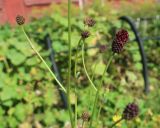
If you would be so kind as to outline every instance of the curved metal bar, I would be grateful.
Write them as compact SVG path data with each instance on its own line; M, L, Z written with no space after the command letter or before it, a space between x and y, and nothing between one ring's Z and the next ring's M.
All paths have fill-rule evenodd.
M119 18L121 20L127 22L130 26L135 35L136 39L135 39L138 44L139 48L139 53L140 51L143 67L143 72L142 70L144 81L145 86L144 84L145 88L144 86L144 92L147 94L149 91L149 84L148 73L147 64L147 60L144 50L143 43L138 33L138 30L137 30L135 25L131 18L130 18L126 16L123 16Z

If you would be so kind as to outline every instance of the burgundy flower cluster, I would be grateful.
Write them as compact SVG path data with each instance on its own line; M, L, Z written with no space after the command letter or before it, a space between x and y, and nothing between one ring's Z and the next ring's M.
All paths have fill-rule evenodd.
M116 34L112 44L112 51L115 53L120 53L123 49L124 46L127 42L129 38L129 35L127 31L123 29L119 30Z
M131 120L137 116L138 116L139 112L139 108L137 104L133 103L129 103L126 107L123 112L123 116L122 114L123 119L127 120Z

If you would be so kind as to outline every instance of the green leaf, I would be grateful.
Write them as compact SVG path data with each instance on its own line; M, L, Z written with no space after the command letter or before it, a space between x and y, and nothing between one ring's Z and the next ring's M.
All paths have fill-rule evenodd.
M135 68L138 70L142 70L142 63L138 62L135 64Z
M9 100L9 99L17 97L18 94L17 93L15 89L16 88L14 88L11 86L4 86L2 92L0 94L0 98L2 101Z
M54 115L51 111L47 110L45 113L44 120L47 125L51 125L55 123L55 120Z
M46 102L44 103L50 106L56 103L57 103L57 99L53 99L54 96L55 98L55 90L54 92L53 88L48 89L50 88L48 88L45 93L44 97L45 97L44 101Z
M133 58L135 62L140 61L141 61L141 55L138 53L134 54L133 53Z
M62 41L53 41L52 46L53 49L57 52L58 52L62 51L67 50L67 46L64 46L64 44L62 44Z
M0 88L3 88L4 84L4 82L2 81L0 81Z
M29 66L33 66L37 64L38 62L38 58L34 57L30 58L26 60L26 64Z
M10 107L13 105L13 101L12 100L8 100L2 103L4 104L2 105Z
M12 127L16 128L18 125L18 121L14 118L16 117L7 117L7 122L8 122L10 127Z
M21 102L20 104L16 105L14 114L17 119L21 121L25 121L24 120L26 116L25 105L24 106Z
M0 116L2 116L5 112L1 106L0 109Z
M0 128L7 128L6 116L0 116Z
M14 65L19 65L23 63L25 61L26 57L27 56L25 56L21 53L14 49L13 49L9 50L9 52L7 54L8 60L9 58Z

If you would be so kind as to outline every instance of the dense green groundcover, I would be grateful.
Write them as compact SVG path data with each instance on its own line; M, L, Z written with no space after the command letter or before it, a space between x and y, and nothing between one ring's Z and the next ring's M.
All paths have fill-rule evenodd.
M21 31L19 27L12 28L8 25L0 26L0 128L31 128L31 124L38 128L45 127L46 128L53 128L64 127L69 121L69 119L67 111L61 108L61 101L53 80L50 74L46 69L43 64L34 53L31 49L27 41ZM125 128L158 128L160 124L160 109L159 105L160 101L160 91L159 87L160 73L160 60L159 56L160 52L160 41L154 41L150 40L144 42L145 51L147 55L149 72L150 86L151 92L146 96L143 92L143 88L144 84L141 72L142 68L140 55L138 49L137 43L133 41L130 41L122 54L118 55L114 58L113 63L110 67L107 77L105 79L105 83L101 91L101 102L98 103L102 105L102 109L99 122L95 121L94 124L98 127L106 127L113 122L112 118L116 115L120 116L126 104L136 100L140 107L140 113L138 118L130 122L122 122L121 125ZM52 15L44 17L38 20L35 20L24 27L38 49L49 65L51 65L48 56L50 52L45 49L45 41L43 40L46 34L49 33L53 42L52 46L56 53L56 62L57 62L63 79L63 83L66 83L67 55L64 51L67 51L67 18L57 13L52 14ZM91 9L85 14L95 17L96 23L95 27L91 29L93 35L87 39L86 42L88 46L92 46L96 44L107 44L107 51L104 53L100 53L98 49L93 49L86 52L85 57L87 68L90 73L94 71L93 70L96 63L97 65L95 72L94 83L98 83L105 64L111 52L110 47L113 35L118 28L121 28L121 22L115 18L119 15L115 14L109 18L104 14L93 9ZM82 68L82 62L79 57L78 68L80 75L77 83L72 77L72 87L77 86L78 94L78 113L79 121L81 122L80 116L84 110L91 111L93 102L93 98L94 92L87 79ZM80 37L80 32L84 29L83 22L84 15L80 15L72 17L72 47L76 46ZM147 24L142 23L139 27L142 36L151 36L159 34L160 26L160 21L155 21ZM123 24L124 28L128 29L130 36L130 40L134 39L134 35L127 24ZM74 103L74 92L71 99L73 105Z

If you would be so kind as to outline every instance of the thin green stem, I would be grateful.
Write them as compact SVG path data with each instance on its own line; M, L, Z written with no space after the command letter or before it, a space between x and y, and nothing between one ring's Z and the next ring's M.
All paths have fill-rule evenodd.
M100 118L100 114L103 106L102 102L100 106L99 106L97 118L98 120ZM103 96L103 100L105 97L105 93Z
M120 119L116 121L116 122L112 124L110 128L114 128L112 127L116 126L116 124L117 124L123 120L123 118Z
M75 86L75 128L77 127L77 101L78 100L77 93L77 88Z
M75 65L74 72L74 76L77 77L77 71L76 73L77 69L77 63L78 55L78 51L80 44L82 40L82 39L81 37L77 45L75 56Z
M94 66L91 78L92 82L93 81L95 73L96 68L98 63L98 60ZM91 99L93 92L90 88L89 90L88 92L89 96L89 99L88 97L89 104L91 104L92 100L91 102ZM90 108L88 108L90 111L91 107L90 105L88 107Z
M77 77L77 63L78 55L78 51L82 38L80 38L80 41L79 39L76 49L75 58L75 62L74 75L76 79ZM75 104L75 128L77 127L77 99L78 101L77 92L77 86L75 86L75 99L76 97Z
M102 75L101 82L100 80L100 85L98 86L98 90L97 90L95 98L92 112L91 119L89 126L89 128L93 127L92 126L92 124L95 113L96 106L98 101L99 95L100 90L103 84L103 82L105 75L112 60L114 56L114 55L115 54L111 55L108 62Z
M98 113L97 119L99 120L102 107L102 103L99 108Z
M80 41L79 39L76 49L75 58L75 62L74 75L76 79L77 77L77 63L78 55L78 51L82 38L80 38ZM77 92L77 86L75 86L75 95L76 99L75 104L75 128L77 127L77 99L78 101Z
M94 68L92 75L92 79L91 77L92 81L94 78L96 68L98 64L98 60L94 67ZM99 109L98 114L99 115L100 111ZM99 119L99 116L98 117L97 119ZM97 122L98 122L98 121L97 120Z
M71 86L70 88L71 84L71 56L72 52L70 51L72 51L71 44L71 0L68 0L68 47L69 51L68 55L69 57L68 66L69 64L68 69L68 80L67 84L68 82L67 87L67 94L68 108L70 118L71 126L73 128L74 128L74 120L73 119L71 106L70 99L70 90Z
M83 41L82 48L82 59L84 70L86 74L88 79L95 91L97 91L97 89L91 79L88 73L85 65L84 56L84 43Z
M84 128L85 121L83 119L82 126L81 128Z
M47 64L38 51L37 51L32 42L29 38L25 31L23 25L21 28L30 45L31 47L38 56L40 59L44 64L53 77L56 81L62 90L66 93L66 89L64 87L59 81L56 77L55 75Z

